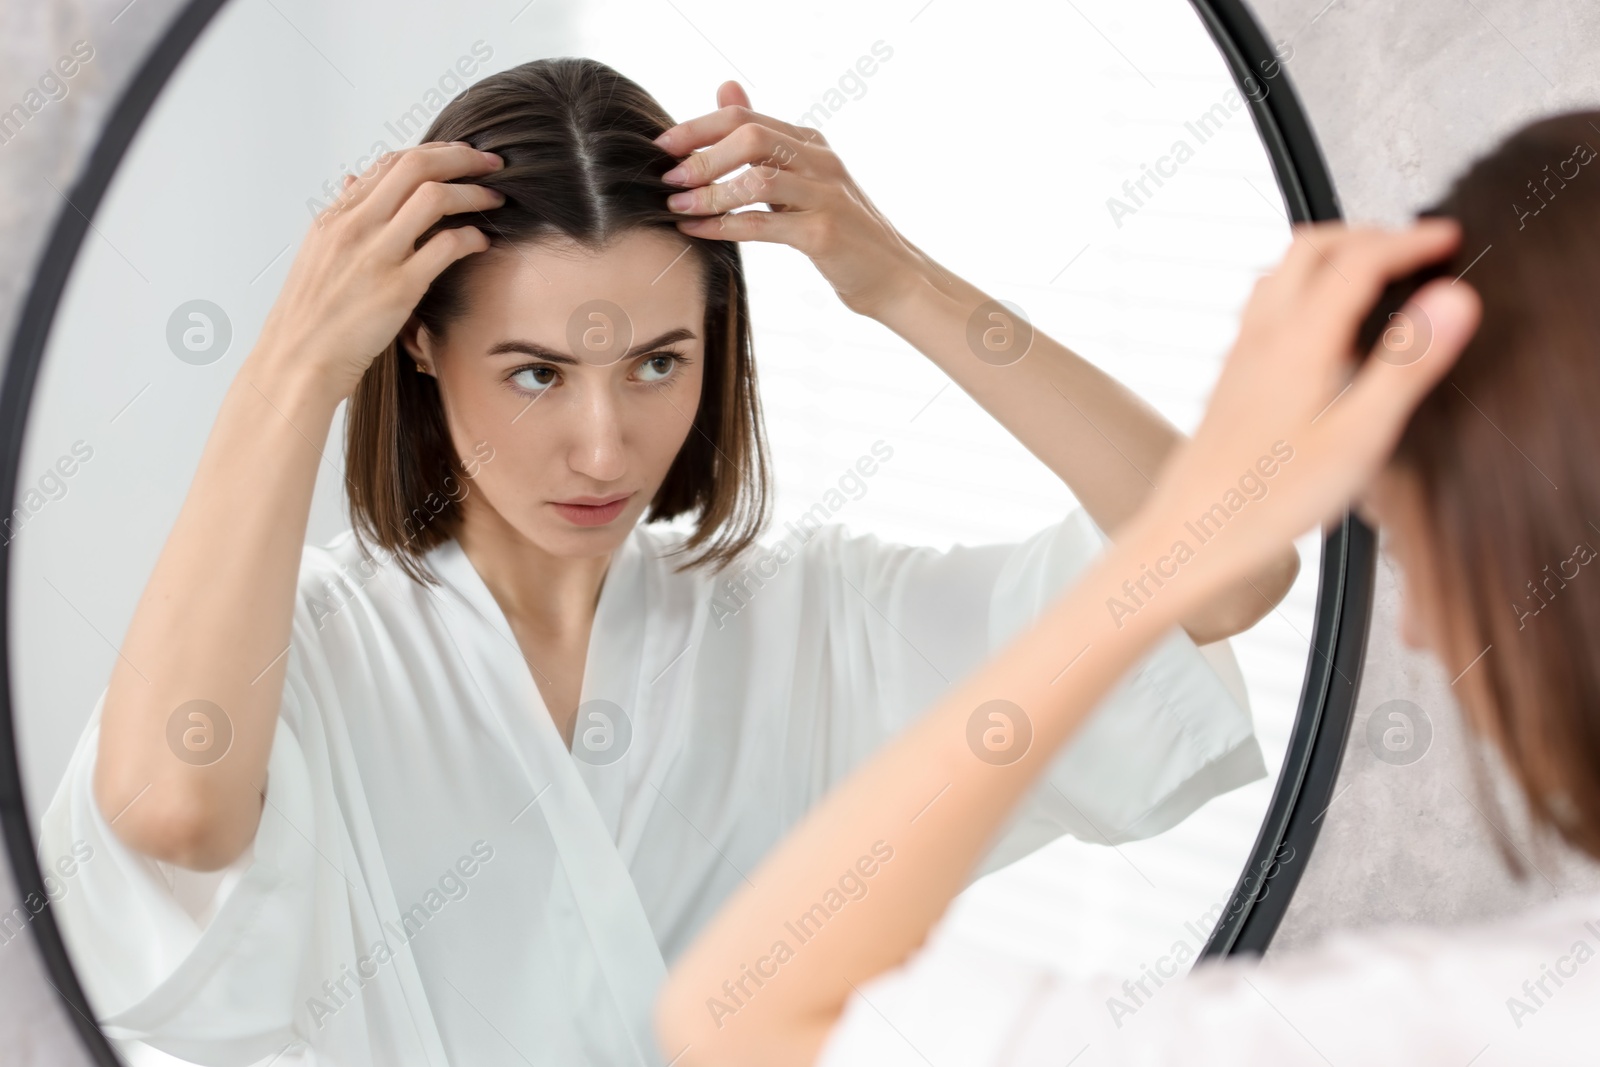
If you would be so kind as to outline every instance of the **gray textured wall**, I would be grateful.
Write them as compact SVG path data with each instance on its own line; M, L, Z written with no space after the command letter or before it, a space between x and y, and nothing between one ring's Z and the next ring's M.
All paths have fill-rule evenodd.
M1252 5L1271 39L1291 45L1290 75L1312 119L1347 216L1350 220L1397 224L1444 189L1455 173L1509 132L1537 115L1575 107L1600 107L1600 8L1590 0L1333 0L1253 0ZM1503 792L1504 812L1482 803L1472 781L1471 752L1452 701L1451 681L1431 660L1400 645L1397 627L1397 576L1385 562L1379 569L1368 656L1340 782L1306 873L1271 950L1274 954L1304 944L1332 927L1481 919L1571 892L1600 889L1600 867L1528 836L1513 795ZM1425 711L1434 731L1423 758L1404 766L1380 761L1368 746L1365 727L1374 709L1392 700L1408 700ZM1513 880L1500 861L1497 842L1516 849L1533 866L1524 883ZM1504 791L1504 775L1492 777Z
M1395 222L1433 195L1469 158L1533 115L1571 106L1600 106L1600 9L1589 0L1415 0L1404 5L1376 0L1255 0L1269 36L1294 48L1287 67L1314 121L1346 210L1353 219ZM1395 575L1381 567L1370 654L1361 682L1357 718L1336 798L1274 951L1303 944L1331 927L1478 918L1499 914L1566 892L1600 888L1600 868L1529 840L1513 803L1502 813L1478 801L1447 677L1397 641ZM0 110L18 102L74 40L90 40L96 56L0 153L0 336L9 339L35 261L57 212L109 106L155 35L179 6L177 0L0 0ZM20 939L0 946L0 1041L17 1067L87 1062L39 966ZM1410 700L1428 713L1434 735L1424 757L1403 767L1378 760L1367 746L1364 727L1373 708L1395 699ZM1501 865L1497 840L1519 850L1534 868L1525 883L1514 882ZM3 895L16 895L6 871Z
M67 83L66 96L46 103L18 134L0 146L0 332L7 349L39 255L58 212L69 210L65 198L122 86L141 62L149 46L180 6L175 0L49 0L0 0L0 112L19 102L79 39L91 43L95 55ZM0 946L0 1062L18 1067L67 1067L90 1062L32 950L32 941L16 937ZM8 914L18 904L9 865L0 857L0 904Z

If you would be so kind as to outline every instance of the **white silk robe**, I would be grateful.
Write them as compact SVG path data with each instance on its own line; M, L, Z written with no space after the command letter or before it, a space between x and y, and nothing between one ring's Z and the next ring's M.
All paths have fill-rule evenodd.
M563 744L501 609L455 540L426 557L443 585L426 590L393 566L364 562L351 534L304 550L281 715L271 748L265 806L253 846L226 870L205 874L157 863L122 846L91 798L102 695L41 826L40 860L90 851L54 907L97 1016L134 1062L171 1062L152 1049L204 1064L317 1063L353 1067L553 1065L657 1066L649 1012L666 967L762 857L826 790L1032 620L1099 551L1106 539L1081 509L1019 543L938 550L893 544L831 524L801 542L794 526L718 576L674 570L662 551L682 535L640 524L612 557L588 649L573 751ZM1098 707L985 860L986 872L1066 832L1096 843L1144 838L1173 825L1212 797L1266 774L1249 714L1185 633L1175 629Z

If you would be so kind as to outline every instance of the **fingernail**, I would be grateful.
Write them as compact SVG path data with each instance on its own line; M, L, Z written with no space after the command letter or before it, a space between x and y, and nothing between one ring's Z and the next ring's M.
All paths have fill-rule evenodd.
M1431 321L1441 321L1466 313L1473 302L1475 294L1469 292L1466 284L1457 285L1454 280L1435 279L1414 293L1411 302Z
M504 165L504 160L498 155L494 153L485 151L481 153L490 163L494 169L501 169Z
M688 192L671 194L666 201L669 208L673 210L680 211L688 209L693 203L693 194Z
M685 184L689 176L687 168L682 165L678 165L663 174L662 179L667 182L675 184Z

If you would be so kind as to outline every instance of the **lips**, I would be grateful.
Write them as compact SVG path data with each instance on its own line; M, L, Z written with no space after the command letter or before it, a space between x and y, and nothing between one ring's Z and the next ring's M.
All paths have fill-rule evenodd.
M632 493L622 493L606 497L579 496L555 503L574 506L605 506L620 500L626 500Z
M626 493L610 497L576 497L565 501L551 502L552 508L569 522L575 525L588 527L605 525L618 517L633 494Z

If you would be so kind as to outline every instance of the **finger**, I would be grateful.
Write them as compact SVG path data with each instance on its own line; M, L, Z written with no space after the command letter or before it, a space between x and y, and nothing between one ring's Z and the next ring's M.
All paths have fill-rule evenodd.
M780 243L799 248L803 238L803 217L787 212L776 212L755 209L729 214L681 219L678 223L679 230L687 236L710 239Z
M676 156L687 156L694 150L710 145L729 135L741 125L753 122L788 135L798 144L812 145L827 144L816 129L796 125L755 111L744 105L729 105L669 128L655 138L655 143Z
M1366 229L1350 231L1334 244L1327 267L1315 273L1306 290L1313 328L1330 331L1327 336L1341 338L1342 349L1352 343L1360 324L1390 281L1401 277L1456 250L1461 237L1459 222L1445 218L1429 218L1401 230Z
M1282 276L1289 284L1280 287L1289 291L1301 291L1316 278L1329 271L1339 274L1339 261L1352 244L1358 244L1378 235L1410 232L1390 230L1368 226L1352 226L1341 220L1328 220L1320 222L1298 222L1293 224L1294 244L1284 258Z
M1449 217L1426 217L1400 228L1370 226L1346 227L1328 234L1321 246L1323 253L1318 271L1324 274L1347 275L1346 263L1356 271L1378 266L1392 256L1402 264L1395 269L1397 273L1403 273L1439 256L1446 248L1453 248L1460 236L1460 223ZM1408 254L1412 257L1408 266L1402 262Z
M816 173L808 161L808 147L787 134L757 122L742 124L710 147L691 154L663 177L670 182L688 188L703 187L745 165L767 174L784 170L805 174Z
M347 172L343 177L340 191L328 208L317 216L317 224L321 226L336 216L351 209L360 201L363 190L357 183L362 180L353 174ZM371 174L370 167L365 173Z
M734 106L751 107L751 102L746 92L738 81L730 79L719 86L717 94L718 107Z
M440 273L452 263L468 255L484 251L490 246L489 238L475 226L465 225L438 231L401 266L401 270L417 292L424 291Z
M442 145L424 146L402 153L388 165L358 208L361 213L380 222L392 219L423 183L478 176L500 169L503 164L497 155L481 152L466 143L452 143Z
M421 144L397 150L380 153L369 166L358 175L346 179L345 195L341 196L341 208L348 210L363 202L376 186L379 180L406 155L420 151L443 146L451 142L426 142Z
M1347 390L1320 418L1329 421L1328 431L1339 441L1349 441L1356 449L1377 450L1380 458L1388 455L1415 407L1446 375L1479 326L1482 310L1481 298L1465 281L1437 279L1421 287L1401 310L1431 323L1431 342L1420 358L1401 364L1384 360L1375 348L1373 356L1365 360Z
M669 207L686 215L719 215L750 204L765 203L788 210L800 210L817 205L822 191L818 182L778 168L758 164L730 179L675 193L667 199Z
M447 215L491 210L504 204L507 197L499 191L481 185L466 183L429 181L422 184L400 208L388 229L392 236L392 247L402 255L414 249L415 243L430 227Z

